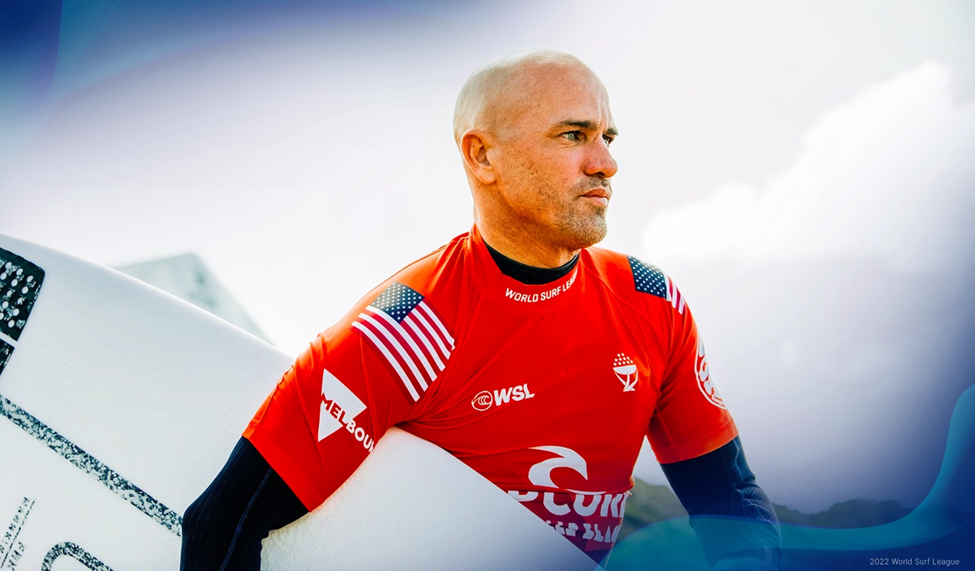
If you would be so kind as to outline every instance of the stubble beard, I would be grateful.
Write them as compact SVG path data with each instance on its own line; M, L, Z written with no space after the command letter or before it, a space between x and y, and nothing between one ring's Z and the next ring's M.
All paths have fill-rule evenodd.
M611 184L609 179L594 177L581 181L568 190L551 185L541 184L533 169L527 168L528 176L523 177L527 182L525 188L532 189L543 197L541 202L556 203L566 200L566 196L570 197L560 210L545 223L538 225L539 220L530 214L522 214L526 220L531 220L536 229L546 233L548 243L570 250L580 250L591 246L599 242L606 236L607 226L605 215L608 206L601 206L581 196L597 188L605 188L611 192Z
M598 187L611 188L608 180L600 180L598 184L585 184L573 190L573 198L570 206L556 222L560 234L565 240L565 245L570 249L580 249L592 246L604 239L608 230L605 216L608 206L601 206L590 203L588 199L580 196Z
M605 208L599 208L589 214L569 213L556 223L560 234L564 240L564 244L567 249L577 250L589 247L601 241L607 233L607 224L605 218Z

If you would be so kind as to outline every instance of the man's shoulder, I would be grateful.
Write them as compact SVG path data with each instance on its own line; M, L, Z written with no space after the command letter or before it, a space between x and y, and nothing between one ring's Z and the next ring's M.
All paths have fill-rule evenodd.
M457 236L444 245L406 265L369 291L352 310L351 314L355 314L363 307L377 302L398 304L412 301L426 300L428 306L435 297L437 309L443 310L454 303L451 299L459 295L444 296L444 292L459 293L465 281L464 276L469 264L469 249L470 233L465 233Z
M591 267L615 292L621 289L629 289L636 293L646 294L660 298L667 299L667 290L670 279L660 268L655 265L643 261L633 256L602 248L592 247L585 250L591 259Z
M386 280L384 284L395 282L401 283L428 293L434 289L440 281L460 278L468 263L470 233L466 232L455 237L439 248L413 261L396 272Z
M658 312L668 305L679 315L685 314L686 302L670 276L657 266L641 260L636 257L606 249L593 247L585 250L590 260L588 266L601 281L616 295L631 300L648 311Z

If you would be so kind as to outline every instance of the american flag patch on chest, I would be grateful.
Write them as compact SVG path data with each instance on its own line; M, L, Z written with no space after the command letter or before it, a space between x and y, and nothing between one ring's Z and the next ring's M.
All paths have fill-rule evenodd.
M454 337L435 312L424 300L424 296L407 286L394 282L366 307L352 323L352 327L361 332L396 374L412 400L416 402L444 369L454 349Z

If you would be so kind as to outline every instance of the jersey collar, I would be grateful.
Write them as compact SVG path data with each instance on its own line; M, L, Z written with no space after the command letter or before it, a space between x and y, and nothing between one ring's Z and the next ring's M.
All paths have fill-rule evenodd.
M475 223L470 232L470 247L475 269L475 277L480 287L488 298L511 309L536 310L546 309L560 305L576 295L581 288L580 280L583 273L581 269L587 256L581 255L574 268L566 275L550 283L539 285L524 284L502 273L493 259Z

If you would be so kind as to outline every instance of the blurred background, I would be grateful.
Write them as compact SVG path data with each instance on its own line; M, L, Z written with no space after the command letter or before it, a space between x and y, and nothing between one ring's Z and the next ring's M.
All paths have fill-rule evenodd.
M811 515L852 499L909 511L927 495L941 466L951 410L962 391L975 382L970 362L975 332L975 61L975 3L959 1L817 2L648 2L368 0L357 2L186 0L9 0L0 11L0 232L134 273L158 271L143 262L171 257L219 285L220 295L238 302L254 333L294 355L376 283L470 227L472 203L451 133L453 100L471 70L498 56L542 48L566 50L587 62L605 82L620 135L612 147L619 166L606 246L660 266L676 280L694 313L707 345L712 375L735 417L751 466L774 502ZM635 474L650 484L666 483L649 450L644 451Z

